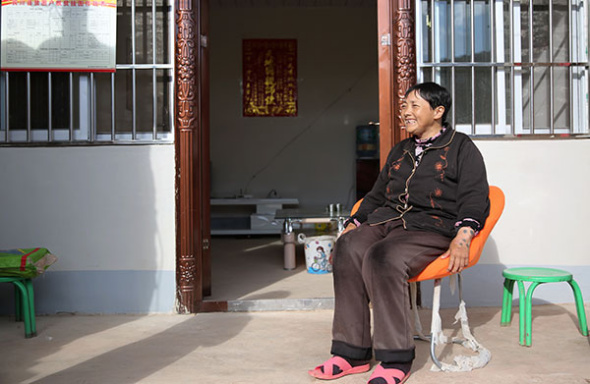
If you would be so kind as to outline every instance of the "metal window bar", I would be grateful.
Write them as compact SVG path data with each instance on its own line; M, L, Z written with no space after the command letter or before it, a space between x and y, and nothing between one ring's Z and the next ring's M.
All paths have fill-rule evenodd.
M550 113L549 111L550 119L549 118L550 126L550 132L552 135L555 131L555 129L554 122L555 124L554 103L554 67L555 66L551 65L549 69L550 83ZM553 39L553 1L549 1L549 61L553 64L554 60ZM572 29L567 29L570 31Z
M9 122L8 114L9 108L9 91L8 93L9 85L9 76L7 72L4 77L4 87L5 85L4 91L5 101L4 106L5 116L4 120L5 128L4 142L8 141L10 129Z
M3 93L5 97L4 104L4 111L5 111L3 123L4 123L5 130L4 135L4 142L8 141L9 136L10 132L10 128L8 114L9 109L10 105L9 100L9 93L8 91L10 82L8 73L6 73L4 77L4 86Z
M568 31L570 31L570 37L568 43L569 48L568 57L568 61L578 61L578 55L574 53L574 49L578 49L573 44L573 39L571 38L572 28L572 18L573 14L572 9L572 1L567 1L567 21ZM569 131L572 132L574 131L574 110L573 106L574 100L574 87L570 85L569 94L570 98L569 105L569 116L570 120L569 127ZM573 84L573 68L570 66L568 69L568 79L570 84ZM590 41L587 41L587 44L590 44Z
M73 74L71 71L69 74L69 101L70 99L69 106L69 141L71 144L74 140L74 110L73 106L74 96L74 83L73 85L74 79Z
M532 67L530 67L529 78L529 119L530 129L531 133L535 134L535 69ZM528 11L529 23L528 34L529 32L529 63L535 63L535 57L533 53L535 49L535 45L533 41L533 0L529 0L529 7Z
M510 66L510 81L511 103L511 134L514 135L515 133L516 117L515 110L516 106L515 97L515 70L514 66ZM513 0L509 0L509 25L510 37L508 41L510 45L510 63L514 62L515 51L514 44L514 4Z
M31 73L27 72L26 78L27 98L27 122L26 141L29 142L31 141L31 130L32 126L31 111Z
M497 72L494 65L490 68L491 88L491 128L490 132L492 135L496 134L496 109L497 111L496 102L496 76ZM495 52L496 52L495 45L496 22L495 15L496 17L495 0L489 0L490 16L490 60L495 63L497 60Z
M132 87L131 91L132 95L132 140L135 141L137 137L136 128L137 130L136 121L136 60L136 36L135 25L136 7L135 0L131 0L131 13L130 17L131 29L131 40L132 52L131 56L132 66L131 70L132 82Z
M168 86L169 90L168 94L169 100L168 106L174 106L175 104L174 81L175 71L171 70L170 80ZM169 127L174 127L175 121L174 122L175 115L172 110L168 110L168 115ZM175 46L175 42L174 33L169 33L168 36L169 42L168 47L172 48ZM174 63L174 49L168 49L169 63ZM171 10L172 9L171 0L166 0L170 3L166 6ZM171 31L173 29L174 23L171 23ZM169 68L174 68L171 64ZM172 15L171 11L168 12Z
M48 142L51 142L53 138L53 133L52 104L52 76L51 72L48 72L47 80L48 88L48 102L47 106L48 110L48 127L47 138Z
M589 10L585 3L581 5L584 14L576 15L581 18L583 26L573 25L574 12L580 12L580 8L573 9L574 5L581 6L568 1L568 29L567 34L569 49L567 61L557 61L554 55L554 6L549 2L548 24L549 42L548 53L551 57L545 62L535 61L534 24L535 7L532 0L527 3L513 0L495 3L496 0L490 0L488 8L490 12L490 25L491 57L489 62L475 62L475 1L471 0L469 19L461 22L470 21L471 42L471 63L455 62L455 23L455 1L451 0L445 3L450 5L450 38L446 37L451 49L451 57L449 62L442 62L436 53L447 44L436 40L444 38L440 30L435 30L435 23L440 17L441 8L436 7L437 0L431 0L420 3L420 13L423 7L430 7L427 13L431 21L429 34L430 42L430 61L418 60L419 73L429 69L432 79L436 81L441 69L449 67L451 74L450 90L454 100L456 93L456 69L463 68L471 70L472 87L475 87L476 68L481 66L490 68L492 89L491 93L491 133L496 135L496 121L498 104L495 97L504 99L507 95L502 89L496 92L497 78L500 68L509 69L510 87L509 91L511 110L508 118L511 123L509 134L516 135L520 133L532 135L548 132L552 135L557 133L555 115L555 67L567 67L569 79L569 114L570 124L566 128L570 134L582 133L587 137L589 128L586 124L583 132L574 130L575 119L578 115L574 109L588 108L588 100L582 105L578 105L580 96L574 88L574 81L585 80L590 84L589 63L581 61L575 54L581 49L580 42L573 41L580 29L586 28L586 33L581 34L585 40L586 51L590 40L588 28ZM537 87L535 80L540 72L536 74L542 67L549 77L549 127L538 128L536 120L535 91ZM503 27L497 24L500 20L496 8L508 5L509 56L509 61L498 62L497 41L500 36L497 29ZM528 92L528 127L520 126L524 123L516 115L523 112L527 106L521 102L522 80L523 69L529 72ZM476 102L481 95L472 92L472 100L471 133L477 135ZM528 60L520 58L521 46L521 29L524 33L522 37L528 42ZM528 25L523 31L521 27L521 5L529 7L522 16ZM454 124L457 124L454 105L451 113Z
M6 133L5 140L7 141L9 137L10 131L10 124L8 111L10 106L9 95L8 88L9 90L9 75L10 74L6 73L5 80L5 99L6 97L5 122L6 130L5 135Z
M157 75L155 67L152 71L152 140L156 140L157 135ZM157 49L156 36L156 0L151 0L152 2L152 63L154 65L156 65L156 53Z
M97 139L96 134L97 136L96 121L96 95L95 78L94 73L90 72L89 84L90 106L91 106L90 111L90 117L89 128L90 132L89 137L89 141L93 142Z
M450 4L451 8L450 10L451 20L451 64L456 64L455 63L455 29L454 4L454 0L450 0ZM451 94L452 100L456 100L455 83L456 85L455 70L455 66L451 65ZM451 107L452 117L452 121L455 126L457 124L456 117L456 103L452 103L452 109Z
M115 128L116 124L115 113L115 80L115 73L111 73L110 75L111 93L111 98L110 102L111 110L111 128L110 132L111 136L111 141L115 141L115 132L116 134Z
M157 141L170 142L173 130L160 138L158 134L158 85L157 81L158 71L164 71L163 88L167 96L162 99L166 111L174 111L174 80L173 51L174 38L172 18L173 14L172 6L166 2L160 6L153 0L151 6L151 33L152 51L151 64L137 64L136 51L136 29L135 25L136 9L136 1L132 0L130 17L132 53L131 58L131 64L116 65L117 71L129 71L132 81L131 89L132 105L132 125L131 142L149 143ZM53 96L53 90L58 77L47 71L48 115L47 127L41 139L36 129L33 133L32 102L32 80L30 71L25 73L26 123L22 138L15 141L12 138L9 114L11 102L9 96L11 72L5 72L0 75L3 81L3 103L2 130L0 138L0 143L63 142L73 143L80 140L75 133L75 103L82 100L74 99L76 86L73 73L69 72L68 82L69 90L69 127L54 127L54 115L53 103L57 101ZM138 141L137 120L137 70L150 70L152 74L152 125L150 131L151 141L147 140L146 136L142 135L142 141ZM92 143L105 143L104 138L98 138L97 94L96 75L89 73L87 86L84 90L89 102L81 108L88 110L83 115L89 119L82 125L89 124L78 129L88 129L87 135L82 135L84 141ZM122 142L129 143L124 134L118 137L116 129L116 100L115 73L110 73L110 110L111 114L110 123L110 143ZM157 26L157 18L158 12L164 13L165 17L162 28L167 28L167 39L162 41L164 49L167 53L168 64L157 64L157 34L160 30ZM165 124L172 129L174 122L173 113L167 113ZM56 138L56 129L66 129L68 139Z
M436 55L436 32L435 28L436 24L435 17L436 17L435 12L435 0L431 0L431 7L430 9L431 13L430 17L431 39L430 47L431 53L430 62L434 63L435 62L440 62L440 59ZM432 66L432 80L436 82L436 74L437 76L436 66ZM438 71L439 77L440 75L440 71Z
M475 0L470 0L470 37L471 63L475 62L475 31L474 20ZM475 92L471 92L471 133L472 135L476 133L475 126L476 126L475 113ZM471 84L472 88L475 88L475 66L471 66Z

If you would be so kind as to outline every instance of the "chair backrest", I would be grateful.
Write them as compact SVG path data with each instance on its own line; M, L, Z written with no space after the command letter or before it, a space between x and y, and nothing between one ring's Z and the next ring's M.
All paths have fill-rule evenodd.
M479 260L485 244L490 234L500 217L503 211L505 203L505 197L503 192L498 186L489 186L490 211L483 228L479 231L478 235L473 238L470 247L468 268L476 264ZM437 258L431 263L421 272L416 276L410 279L409 282L412 282L443 278L452 274L447 270L448 264L448 259L443 259ZM355 203L351 211L351 215L357 211L362 199Z
M505 203L505 197L503 191L498 187L490 185L489 189L490 211L483 228L479 232L472 240L469 253L469 262L466 269L476 264L479 260L485 244L490 234L500 217L503 211ZM409 282L421 281L434 279L443 278L452 274L447 269L449 260L438 258L432 262L421 272L416 276L410 279Z
M355 204L354 204L351 210L351 215L355 214L358 210L363 200L361 197Z

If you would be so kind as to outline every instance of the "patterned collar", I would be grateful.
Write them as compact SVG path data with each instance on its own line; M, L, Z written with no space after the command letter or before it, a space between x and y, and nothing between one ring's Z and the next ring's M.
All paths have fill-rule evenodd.
M427 139L422 140L417 138L416 136L413 136L413 138L417 147L427 147L431 146L433 142L445 132L447 126L443 126L439 132L435 135Z
M439 132L434 136L427 139L421 140L414 136L413 138L415 143L415 163L417 167L421 160L426 148L431 147L436 139L442 135L446 131L446 126L443 126Z

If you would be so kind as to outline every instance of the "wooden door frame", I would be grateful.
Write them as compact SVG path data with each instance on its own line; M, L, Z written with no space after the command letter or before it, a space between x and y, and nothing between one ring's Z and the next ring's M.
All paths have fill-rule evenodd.
M380 141L381 167L385 164L387 154L395 144L408 137L407 133L403 128L400 112L400 105L407 89L416 82L415 5L415 0L378 0L378 40L379 92Z
M209 0L200 0L200 42L199 48L200 77L199 81L200 85L200 107L199 111L201 124L200 162L201 188L200 215L202 240L200 245L202 254L202 286L200 287L203 296L211 296L211 255L210 251L211 244L210 215L210 141L210 92L209 69L209 51L208 47L209 29Z
M209 225L209 171L208 99L209 85L206 68L207 60L208 0L175 0L175 117L175 155L176 177L176 309L178 313L197 313L203 309L203 295L210 290L210 261L208 256L210 240ZM405 92L416 80L416 70L414 0L378 0L377 9L378 16L379 92L380 138L381 166L385 162L387 154L392 146L407 136L403 131L398 108Z

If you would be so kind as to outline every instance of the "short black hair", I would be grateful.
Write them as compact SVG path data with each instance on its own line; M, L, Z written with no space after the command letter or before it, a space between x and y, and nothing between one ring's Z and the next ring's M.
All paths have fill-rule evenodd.
M450 110L452 103L452 99L450 94L447 89L434 82L426 82L415 84L406 91L405 96L406 97L412 92L416 92L420 97L428 102L432 109L443 106L445 110L442 117L441 122L445 124L447 115Z

